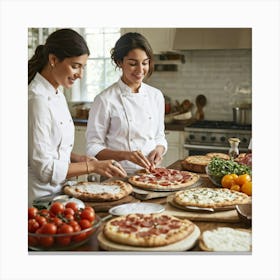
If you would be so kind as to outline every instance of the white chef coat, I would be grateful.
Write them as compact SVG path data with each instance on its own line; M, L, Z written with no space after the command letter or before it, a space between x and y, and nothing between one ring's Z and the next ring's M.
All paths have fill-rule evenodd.
M147 156L158 145L165 146L165 153L167 149L167 142L165 138L164 127L164 99L161 91L144 83L142 83L138 93L132 93L130 89L121 79L112 85L97 96L91 106L86 133L87 145L86 149L88 156L95 156L104 149L120 150L129 151L141 150L143 154ZM129 161L122 161L120 162L129 175L142 167Z
M33 80L29 85L28 98L28 184L29 206L31 205L33 200L46 195L52 195L61 191L61 184L65 181L69 166L71 153L74 141L74 126L72 118L70 114L64 94L60 90L56 90L44 77L37 73Z

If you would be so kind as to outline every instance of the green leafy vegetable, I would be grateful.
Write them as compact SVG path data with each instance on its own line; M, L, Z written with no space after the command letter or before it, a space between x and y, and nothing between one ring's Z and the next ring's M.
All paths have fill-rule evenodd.
M208 173L214 176L221 177L227 174L235 174L239 175L246 174L252 175L252 171L249 166L240 164L232 160L226 160L219 158L214 157L210 162L208 165Z

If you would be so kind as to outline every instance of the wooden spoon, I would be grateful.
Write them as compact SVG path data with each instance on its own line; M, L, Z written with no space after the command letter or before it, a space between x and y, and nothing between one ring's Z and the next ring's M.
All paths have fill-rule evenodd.
M203 95L198 95L196 98L197 112L196 110L195 116L196 120L203 120L204 118L203 106L204 107L206 105L207 101L206 97Z

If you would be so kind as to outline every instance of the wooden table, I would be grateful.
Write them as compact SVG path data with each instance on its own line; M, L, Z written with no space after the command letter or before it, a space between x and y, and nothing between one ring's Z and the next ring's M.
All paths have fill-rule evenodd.
M242 222L238 220L236 221L238 222L218 222L200 221L196 221L194 222L199 228L201 232L202 233L207 230L211 230L218 227L225 227L236 228L251 229L251 227ZM100 230L102 230L102 225L99 229L92 237L88 242L75 250L74 251L84 252L91 251L102 251L102 250L98 245L97 236ZM180 160L179 160L169 166L168 168L176 169L178 170L182 170ZM165 204L166 202L166 198L153 198L155 199L151 199L147 202L152 202L156 203ZM209 187L212 183L207 179L207 176L202 174L201 176L204 180L205 186L209 185ZM198 245L198 243L196 243L196 245L191 249L188 251L201 251ZM100 212L96 214L101 217L104 217L108 215L108 212Z

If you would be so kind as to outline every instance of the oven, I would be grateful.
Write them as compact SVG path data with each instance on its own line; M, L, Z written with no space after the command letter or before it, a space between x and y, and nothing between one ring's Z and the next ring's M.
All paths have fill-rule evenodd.
M230 147L228 139L233 137L235 138L239 138L240 141L239 146L239 152L242 153L247 152L251 137L252 137L251 129L251 125L236 125L235 123L223 121L198 121L184 128L185 139L184 144L184 148L186 156L195 155L205 155L206 153L215 152L228 153Z

